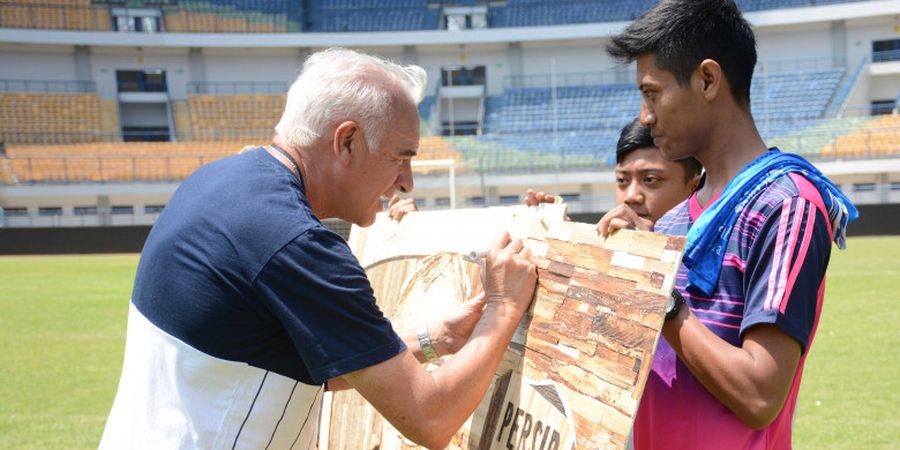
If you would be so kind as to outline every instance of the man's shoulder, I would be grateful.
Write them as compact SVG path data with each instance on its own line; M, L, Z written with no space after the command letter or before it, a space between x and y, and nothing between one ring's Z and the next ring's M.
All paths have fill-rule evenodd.
M654 232L670 234L687 234L687 228L690 224L689 199L686 199L674 207L656 222L653 229Z
M774 179L749 202L741 214L759 214L768 215L780 211L783 205L789 204L797 199L804 199L825 210L821 194L812 182L800 172L787 172Z

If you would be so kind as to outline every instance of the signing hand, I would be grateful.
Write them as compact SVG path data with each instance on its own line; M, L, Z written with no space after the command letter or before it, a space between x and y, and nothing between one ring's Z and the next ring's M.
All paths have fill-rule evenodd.
M490 251L486 258L484 278L487 305L493 304L504 307L510 307L515 313L523 314L530 304L535 290L537 277L536 266L531 260L530 251L520 239L512 240L507 232L503 232L499 238L494 242Z
M430 331L434 347L439 355L446 355L456 353L468 339L482 315L486 299L483 291L458 307L442 318L440 322L434 325L434 331Z

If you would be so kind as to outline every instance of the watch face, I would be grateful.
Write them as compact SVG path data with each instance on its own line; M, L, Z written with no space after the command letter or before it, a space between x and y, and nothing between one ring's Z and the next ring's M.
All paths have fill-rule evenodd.
M684 303L683 297L681 295L678 291L673 289L668 297L666 307L665 316L665 320L670 319L675 316L682 303Z

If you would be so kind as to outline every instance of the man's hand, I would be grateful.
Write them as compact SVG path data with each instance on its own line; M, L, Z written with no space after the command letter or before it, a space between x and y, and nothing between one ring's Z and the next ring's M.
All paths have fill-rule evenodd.
M524 202L526 206L536 206L542 203L555 203L557 199L554 195L549 194L542 192L535 192L529 188L525 195Z
M531 302L536 286L537 274L535 265L530 259L530 251L520 239L512 240L506 231L494 242L490 251L486 258L484 281L487 307L500 306L512 307L512 311L518 314L524 314Z
M395 221L399 221L409 212L418 210L414 198L401 199L398 195L393 195L388 204L388 216Z
M533 297L537 276L535 265L530 260L530 252L520 240L511 240L508 233L504 233L494 243L486 259L486 277L484 307L465 343L435 371L429 373L423 369L420 358L408 350L386 361L347 374L342 377L376 408L397 430L416 443L432 448L445 448L449 443L453 435L472 413L485 394L514 333ZM476 317L480 298L469 302L473 312L460 314L461 320L452 321L460 330L469 331L468 322Z
M597 225L597 230L605 239L612 232L621 229L631 229L643 231L652 231L654 223L648 219L639 216L632 208L625 204L620 204L605 214L600 220Z
M434 324L434 331L429 331L437 354L442 356L456 353L469 338L475 326L482 315L486 299L483 291L443 317L440 323Z

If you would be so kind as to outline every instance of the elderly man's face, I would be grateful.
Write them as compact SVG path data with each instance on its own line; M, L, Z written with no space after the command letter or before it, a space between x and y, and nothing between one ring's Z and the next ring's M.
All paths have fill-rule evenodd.
M351 221L361 226L369 226L375 219L375 215L383 209L382 197L390 198L395 191L410 192L413 188L413 181L411 169L411 160L416 154L419 143L419 121L418 110L412 102L402 100L395 108L395 113L382 139L377 152L372 153L366 148L366 153L354 170L355 195L347 201L353 202L351 210L353 216Z

